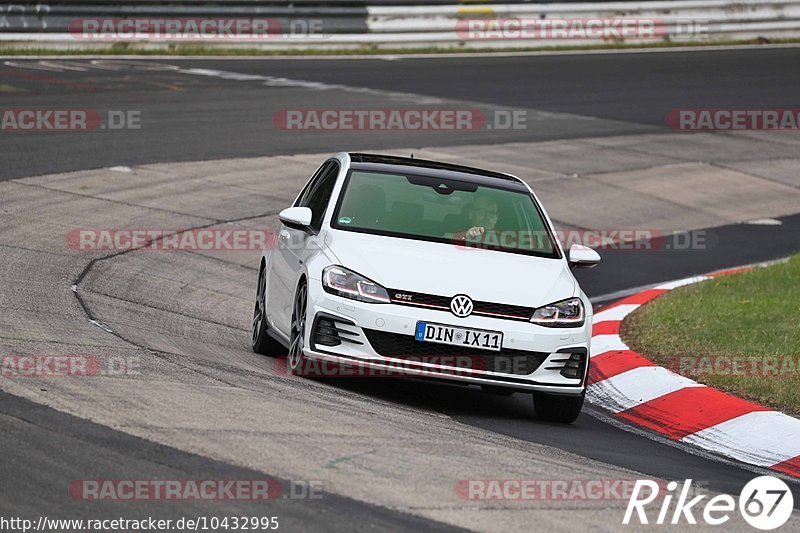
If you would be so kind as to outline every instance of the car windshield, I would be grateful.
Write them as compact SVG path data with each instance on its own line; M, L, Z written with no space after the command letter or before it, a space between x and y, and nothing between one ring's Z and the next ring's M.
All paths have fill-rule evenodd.
M559 256L543 217L532 196L526 191L518 191L487 186L479 183L437 177L351 170L331 223L336 229L496 250L555 258Z

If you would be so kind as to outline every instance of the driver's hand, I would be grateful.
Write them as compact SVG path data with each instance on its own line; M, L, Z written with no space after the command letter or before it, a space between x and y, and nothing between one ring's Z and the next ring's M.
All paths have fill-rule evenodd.
M485 233L485 228L483 227L475 226L466 231L466 238L471 239L477 239Z

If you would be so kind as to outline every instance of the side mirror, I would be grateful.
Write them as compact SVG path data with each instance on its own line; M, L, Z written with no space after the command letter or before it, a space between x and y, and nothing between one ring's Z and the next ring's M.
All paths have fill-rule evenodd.
M600 255L593 249L582 245L574 244L570 247L568 254L568 261L570 268L591 268L597 265L601 259Z
M288 227L304 231L308 230L310 226L312 218L312 212L310 208L306 207L290 207L280 212L279 217L282 223Z

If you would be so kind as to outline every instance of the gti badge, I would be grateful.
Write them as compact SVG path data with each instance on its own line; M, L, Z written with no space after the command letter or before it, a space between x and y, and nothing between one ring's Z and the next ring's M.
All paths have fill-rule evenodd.
M456 295L451 299L450 306L451 312L458 317L468 317L473 311L473 302L467 295Z

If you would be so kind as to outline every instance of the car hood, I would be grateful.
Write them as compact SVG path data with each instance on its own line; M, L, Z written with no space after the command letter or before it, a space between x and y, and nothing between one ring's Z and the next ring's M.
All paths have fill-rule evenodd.
M532 307L536 307L577 295L576 282L565 261L490 250L463 247L450 244L436 243L338 230L331 230L324 241L342 266L369 278L387 288L447 296L466 294L475 300Z

